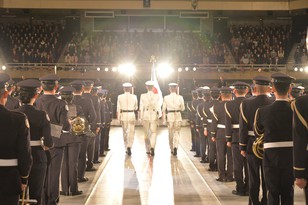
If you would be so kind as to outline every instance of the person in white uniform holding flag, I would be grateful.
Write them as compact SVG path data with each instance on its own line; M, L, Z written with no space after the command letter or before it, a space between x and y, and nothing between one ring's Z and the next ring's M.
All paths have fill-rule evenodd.
M152 81L147 81L145 84L148 92L140 95L140 105L139 109L140 113L140 120L142 120L142 122L144 130L144 136L146 151L147 154L151 154L151 156L154 156L154 152L156 143L156 139L157 135L156 133L158 124L158 119L161 112L161 108L159 102L159 95L154 93L153 90L154 86L154 82Z
M117 117L121 124L122 125L124 142L126 150L127 155L130 156L131 154L131 148L134 140L135 130L135 125L136 119L135 112L138 108L138 103L136 95L132 94L131 95L132 88L132 84L130 83L124 83L123 86L124 90L124 94L119 95L117 101Z
M182 119L181 112L185 110L184 100L182 96L177 94L177 92L178 84L174 83L169 83L169 88L170 94L164 97L163 108L162 106L163 118L164 123L165 121L165 117L167 117L168 128L169 134L169 143L172 154L175 156L177 155L177 151L179 142Z

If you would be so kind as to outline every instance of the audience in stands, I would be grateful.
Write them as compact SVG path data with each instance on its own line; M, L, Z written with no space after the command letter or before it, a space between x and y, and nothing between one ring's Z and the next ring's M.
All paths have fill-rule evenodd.
M308 63L307 54L306 37L306 31L302 31L304 32L300 32L299 37L300 35L300 39L301 39L299 44L296 49L294 56L295 64L306 64Z

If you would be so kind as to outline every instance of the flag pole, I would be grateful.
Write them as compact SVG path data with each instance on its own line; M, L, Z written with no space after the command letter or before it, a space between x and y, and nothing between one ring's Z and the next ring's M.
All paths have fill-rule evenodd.
M155 68L156 58L154 55L151 55L150 59L150 63L152 63L151 72L151 81L154 81L155 72Z

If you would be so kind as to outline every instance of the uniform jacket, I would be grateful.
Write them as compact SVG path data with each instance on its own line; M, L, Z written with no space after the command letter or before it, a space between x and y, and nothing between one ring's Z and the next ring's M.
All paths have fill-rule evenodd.
M8 95L6 105L5 103L5 107L9 110L13 110L16 109L20 107L20 102L19 100L15 98L10 95Z
M212 100L207 103L206 104L204 108L205 116L207 117L203 120L204 122L203 126L206 130L207 128L208 136L209 137L211 137L211 133L212 125L213 114L211 110L213 110L213 106L220 103L220 101L216 100Z
M224 107L227 101L222 101L214 105L213 106L213 116L212 120L211 133L212 137L214 137L218 139L222 139L225 138L225 128L220 126L225 126L225 111Z
M110 101L106 101L102 100L100 103L101 109L101 126L103 127L110 126L110 124L112 120L112 105Z
M140 101L140 106L139 108L140 112L141 120L145 120L152 121L158 120L159 114L161 111L161 109L159 103L159 95L157 94L155 94L151 91L148 92L143 94L141 94Z
M167 113L167 121L170 122L182 121L181 111L184 111L185 109L184 100L182 96L175 93L172 93L164 97L162 112ZM172 112L172 111L176 111L177 112Z
M91 123L91 127L93 131L99 126L100 126L101 122L100 110L101 106L100 108L100 102L98 96L95 96L90 93L83 93L83 95L82 96L86 98L91 99L92 103L93 103L93 107L96 115L95 120Z
M25 115L19 112L8 111L3 105L0 105L0 159L18 159L18 166L14 167L0 167L0 195L16 195L21 193L21 177L25 178L29 175L32 163L31 149L30 144L29 124Z
M205 101L201 98L196 99L192 100L191 105L191 119L195 124L196 120L197 110L198 105L203 103Z
M136 95L134 95L128 92L125 92L125 93L118 96L117 103L117 107L118 119L121 121L135 121L136 119L135 112L138 108L138 103Z
M206 106L207 106L209 102L203 101L205 102L203 102L197 106L196 119L196 127L198 128L202 128L207 125L206 117L207 119L207 114L205 112Z

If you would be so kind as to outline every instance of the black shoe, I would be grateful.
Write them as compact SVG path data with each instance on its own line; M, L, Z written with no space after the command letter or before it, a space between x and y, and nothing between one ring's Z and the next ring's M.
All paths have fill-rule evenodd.
M228 182L232 182L236 180L233 178L228 178L224 181Z
M84 178L78 178L78 182L87 182L89 179L86 177L82 177Z
M194 149L189 150L193 152L196 150Z
M98 156L105 157L107 155L104 153L102 153Z
M173 151L173 155L176 156L177 156L177 148L174 148Z
M145 153L148 155L150 155L150 152L148 151Z
M217 178L216 181L223 182L225 182L225 179L221 178Z
M248 196L245 192L237 191L238 190L234 190L233 189L232 194L240 196Z
M97 171L97 169L93 167L91 168L86 168L85 172L86 171L91 172L93 171Z
M74 196L83 194L83 191L78 191L74 192L71 192L71 196Z
M194 157L200 157L200 155L199 154L195 154Z
M60 191L60 195L67 196L69 196L69 193L68 192Z
M131 156L132 152L131 154L131 149L132 148L128 147L126 152L128 156Z
M215 172L218 170L216 168L208 168L208 170L206 171Z
M202 159L201 161L200 159L200 163L206 163L206 161Z
M95 161L92 162L95 164L100 164L102 162L99 160Z
M151 156L154 156L155 155L154 148L151 148Z
M105 149L105 151L110 151L112 149L107 148L109 149Z

